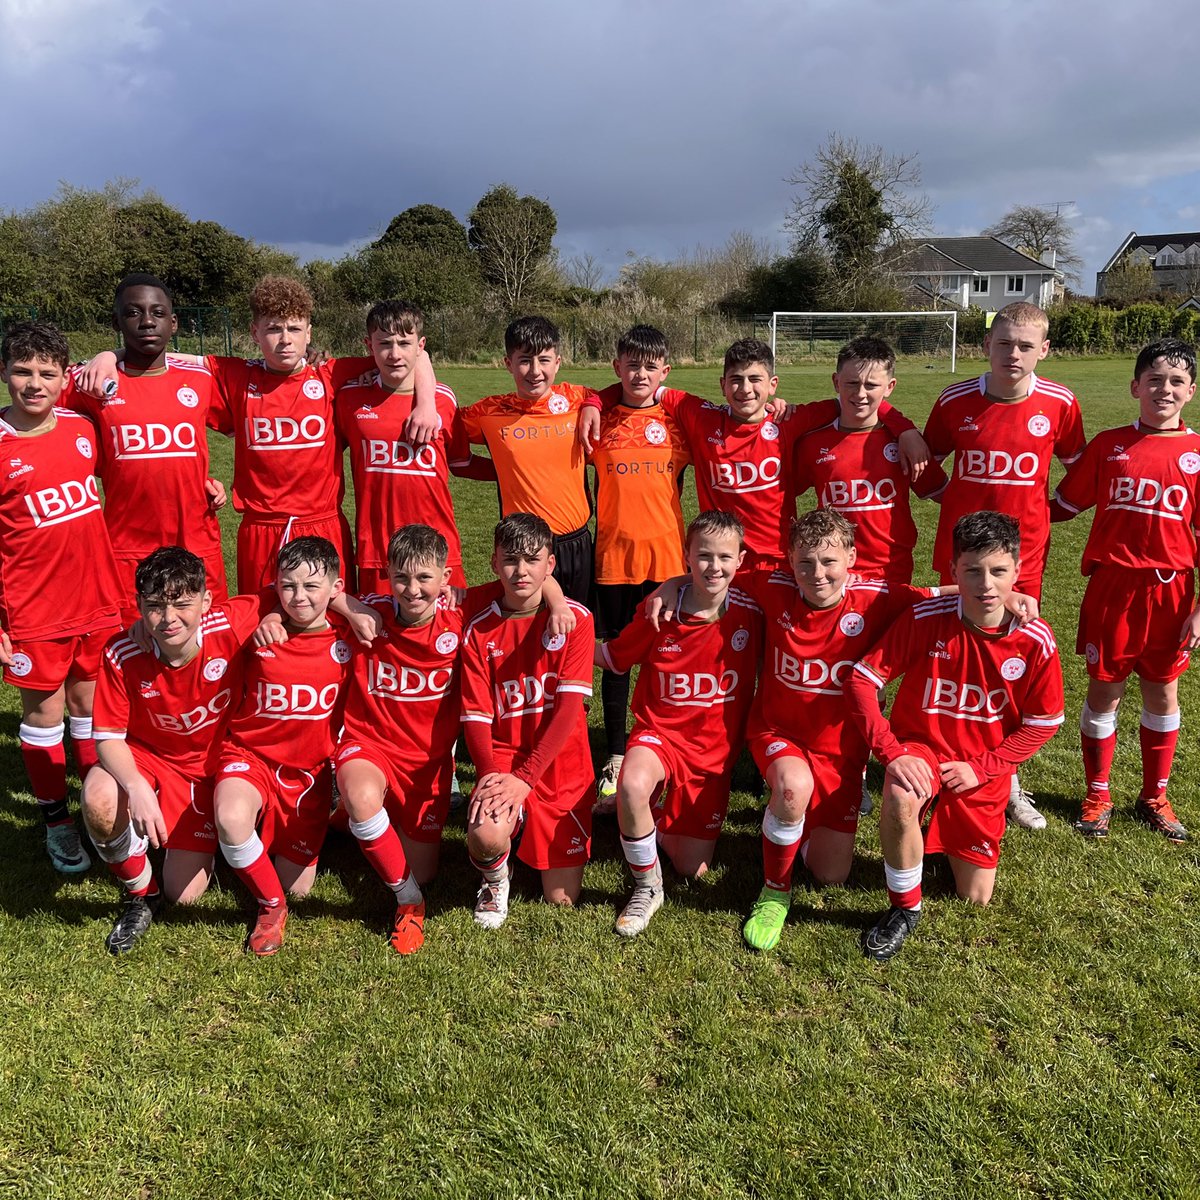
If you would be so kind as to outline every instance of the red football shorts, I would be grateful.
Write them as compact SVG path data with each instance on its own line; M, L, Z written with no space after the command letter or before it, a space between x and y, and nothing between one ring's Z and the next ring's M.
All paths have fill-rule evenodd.
M1078 621L1076 652L1084 657L1089 678L1109 683L1126 679L1132 673L1152 682L1169 682L1180 677L1189 665L1189 653L1180 646L1180 632L1194 605L1193 571L1173 572L1116 567L1098 567L1089 578Z
M153 752L141 746L129 742L129 747L139 772L155 789L168 835L166 846L168 850L188 851L205 854L215 854L217 843L213 801L214 779L209 775L196 780L181 773Z
M653 753L663 767L666 777L652 801L656 824L661 834L716 841L723 825L729 806L731 758L722 771L704 770L696 765L694 752L661 736L650 726L637 722L628 737L627 752L638 747Z
M429 761L403 767L386 745L357 738L344 738L334 754L338 769L351 761L365 761L378 769L385 779L385 806L391 823L412 842L439 843L448 816L454 763L452 754L440 762ZM338 827L344 826L345 805L339 805L338 814L343 815Z
M825 828L835 832L854 835L857 830L862 797L863 772L866 764L865 760L826 755L805 749L792 740L777 734L757 734L749 740L749 747L753 758L764 778L772 763L786 757L799 758L807 764L813 778L813 791L805 817L804 841L814 828Z
M223 749L215 779L218 785L225 779L236 778L244 780L258 792L262 802L259 818L260 837L269 854L283 857L300 866L306 867L316 862L323 844L328 825L332 794L330 770L326 762L311 770L274 764L238 747L230 746Z
M967 792L954 792L943 788L922 809L922 820L929 819L925 831L925 854L944 853L985 869L996 869L1000 855L1001 842L1005 829L1005 812L1010 791L1011 773L1004 773ZM940 761L932 749L919 743L905 743L904 752L924 758L932 769L935 781L940 780Z
M115 561L120 587L120 617L122 626L128 628L141 617L137 608L135 579L137 565L142 560L116 557ZM214 603L227 599L228 594L223 556L219 549L206 556L202 556L205 565L206 582Z
M358 596L372 595L389 596L392 592L387 569L360 567L358 571ZM461 563L446 563L450 570L449 585L455 587L465 589L468 585Z
M595 780L590 778L577 795L551 793L544 787L544 778L530 793L524 803L524 826L517 850L517 857L532 869L543 870L584 866L589 859L592 824L591 812L595 798Z
M337 548L347 592L355 594L351 532L345 516L340 511L315 518L259 518L249 515L244 516L237 534L237 569L239 594L252 594L274 585L276 580L278 554L285 543L300 537L312 536L325 538Z
M62 638L34 641L12 642L13 662L3 670L3 680L16 687L41 692L55 693L66 681L94 681L97 677L104 646L119 627L115 621L111 625L85 633Z

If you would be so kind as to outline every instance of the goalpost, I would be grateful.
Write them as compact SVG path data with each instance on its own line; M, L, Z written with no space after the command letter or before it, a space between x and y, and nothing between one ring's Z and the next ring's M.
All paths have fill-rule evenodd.
M812 357L833 359L843 344L857 336L872 335L886 339L899 356L920 357L948 361L950 372L956 371L957 309L943 311L830 313L826 312L773 312L771 319L771 345L777 361L786 363Z

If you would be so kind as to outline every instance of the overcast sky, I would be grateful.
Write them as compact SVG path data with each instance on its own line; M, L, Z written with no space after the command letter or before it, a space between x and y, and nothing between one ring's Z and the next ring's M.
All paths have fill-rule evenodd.
M1200 229L1200 130L1194 99L1195 0L1164 0L1147 8L1109 0L873 1L866 0L592 0L587 5L536 0L445 0L432 4L250 0L0 0L5 126L0 206L20 210L52 195L60 179L88 188L130 175L188 213L302 255L335 257L378 234L395 213L418 202L444 205L462 218L487 187L502 180L549 201L557 212L562 254L594 254L614 271L630 252L667 258L743 230L784 244L782 222L794 190L784 181L830 131L918 155L939 234L975 234L1015 203L1069 203L1089 292L1097 270L1131 229L1144 233Z

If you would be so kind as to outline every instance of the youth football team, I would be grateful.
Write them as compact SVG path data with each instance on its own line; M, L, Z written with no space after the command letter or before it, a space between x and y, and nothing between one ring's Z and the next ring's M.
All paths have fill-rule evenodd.
M513 390L461 409L432 372L416 306L386 300L367 313L367 358L311 360L311 296L298 281L268 276L250 294L256 361L168 353L177 320L162 282L140 273L120 281L113 315L124 349L72 369L65 337L45 322L12 325L1 348L10 405L0 415L0 664L21 697L20 746L54 867L69 875L91 867L68 806L64 732L69 725L87 835L126 896L105 945L119 955L143 938L164 899L186 905L207 889L218 850L257 903L247 949L268 956L283 945L289 899L310 890L329 824L349 832L396 901L390 946L407 955L424 942L424 887L436 874L461 738L477 770L467 810L467 851L481 878L473 916L486 929L504 924L515 858L539 872L546 901L569 906L579 897L595 813L615 813L634 886L615 931L638 936L664 902L662 853L681 876L702 876L714 859L737 757L748 748L769 789L762 825L763 886L743 928L748 945L769 952L786 929L797 856L819 886L848 878L871 754L885 767L879 822L889 909L863 939L866 955L882 962L897 953L919 920L924 855L947 854L959 897L984 905L992 898L1005 823L1045 826L1016 774L1064 722L1062 676L1054 634L1037 613L1052 524L1094 507L1077 641L1090 681L1080 721L1086 792L1076 828L1090 839L1108 835L1118 704L1131 674L1141 685L1142 788L1133 815L1175 843L1188 838L1165 794L1180 726L1177 683L1200 636L1194 588L1200 439L1180 418L1195 389L1195 348L1173 339L1147 345L1133 367L1137 419L1086 444L1077 398L1035 374L1049 347L1045 312L1016 303L998 313L985 343L989 370L943 391L922 434L891 404L896 358L880 338L856 338L838 353L832 400L797 407L780 401L770 347L746 338L727 350L717 403L667 387L668 346L660 331L637 325L618 340L614 385L600 393L559 381L558 330L540 316L513 321L504 338ZM494 530L491 583L467 589L448 474L497 482L502 518ZM238 595L227 597L217 515L226 489L208 473L207 428L233 437ZM912 492L940 503L932 588L914 588ZM599 666L607 757L596 786L585 713ZM685 531L679 494L690 463L702 511ZM348 449L355 492L353 535L343 514L343 456ZM1069 467L1053 499L1048 488L1052 455ZM795 519L797 496L812 488L818 508ZM891 680L901 681L889 717L880 703Z

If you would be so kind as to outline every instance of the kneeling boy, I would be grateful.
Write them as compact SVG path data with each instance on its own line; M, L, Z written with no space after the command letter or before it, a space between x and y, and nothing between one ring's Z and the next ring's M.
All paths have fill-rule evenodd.
M962 516L954 527L952 572L961 594L920 602L892 626L880 645L857 664L848 685L854 717L877 758L886 765L879 830L891 909L865 936L866 956L882 962L896 954L919 920L923 853L947 853L960 898L986 905L993 891L1012 773L1054 735L1063 720L1063 683L1057 648L1050 627L1040 618L1021 626L1005 609L1020 571L1020 531L1015 518L992 511ZM889 721L880 712L879 691L891 678L904 675ZM933 809L923 841L921 821Z
M550 525L530 513L510 513L496 526L492 566L503 588L503 597L482 610L467 625L461 651L463 732L479 777L468 808L467 850L483 877L475 907L475 921L486 928L498 928L508 916L509 858L516 835L520 834L518 857L541 873L544 897L552 903L570 905L578 898L589 853L594 782L587 731L586 704L592 690L593 618L584 606L568 601L578 621L572 633L552 633L542 587L555 566Z
M274 955L282 944L288 909L283 891L300 898L311 890L328 823L331 803L330 757L334 749L352 653L345 626L328 620L329 604L344 590L338 547L324 537L304 536L286 542L278 553L276 588L288 640L246 649L242 660L245 688L231 720L216 776L214 811L221 852L258 903L257 917L246 946L256 956Z
M638 663L642 668L631 705L635 723L617 781L618 815L622 848L634 878L634 892L614 925L617 933L631 937L642 932L664 900L657 837L679 873L698 877L707 870L728 808L731 770L742 747L761 652L762 610L744 591L730 585L744 557L743 526L731 513L707 510L690 523L685 550L690 574L674 607L678 617L660 630L648 619L645 600L634 619L617 637L597 647L596 663L611 671L627 672ZM653 806L665 789L657 820Z

